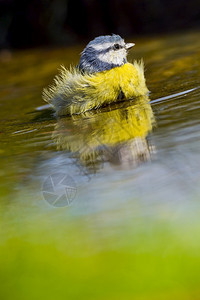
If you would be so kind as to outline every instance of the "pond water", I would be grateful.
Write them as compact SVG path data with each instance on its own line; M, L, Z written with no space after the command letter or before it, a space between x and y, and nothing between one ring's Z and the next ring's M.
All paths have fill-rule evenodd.
M67 67L78 62L79 54L84 46L58 49L39 49L16 52L1 52L0 57L0 135L1 139L0 150L1 201L0 205L1 219L1 253L0 257L1 299L23 299L184 299L199 299L200 239L200 121L200 32L187 33L133 40L136 44L129 56L129 61L143 58L145 63L145 76L150 92L149 96L103 108L96 111L57 120L51 110L46 108L41 96L42 89L51 83L61 63Z

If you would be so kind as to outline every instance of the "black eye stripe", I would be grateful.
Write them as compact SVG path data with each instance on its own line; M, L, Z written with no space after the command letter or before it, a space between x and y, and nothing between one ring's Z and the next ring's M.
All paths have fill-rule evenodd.
M115 45L114 43L114 45L104 49L98 49L98 50L92 47L88 47L87 49L88 51L91 55L98 54L102 54L106 53L111 50L116 50L116 51L125 47L121 45L116 43Z
M118 50L124 47L122 47L122 46L116 43L117 44L114 44L113 48L114 50Z

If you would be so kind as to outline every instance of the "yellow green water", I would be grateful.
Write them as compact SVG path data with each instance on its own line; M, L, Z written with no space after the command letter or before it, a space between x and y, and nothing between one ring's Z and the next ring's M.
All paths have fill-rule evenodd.
M0 54L0 168L0 185L1 191L0 214L0 299L121 299L199 299L200 273L200 204L200 134L200 34L196 32L187 33L153 38L133 40L136 44L129 56L129 60L143 57L145 63L147 84L150 91L149 99L143 98L101 109L97 112L89 112L81 116L68 117L57 120L50 110L42 108L44 104L41 98L41 90L51 82L60 63L68 67L71 63L76 64L83 46L74 48L30 50L10 53L4 52ZM75 184L76 194L69 206L56 207L43 199L44 182L51 174L68 174Z

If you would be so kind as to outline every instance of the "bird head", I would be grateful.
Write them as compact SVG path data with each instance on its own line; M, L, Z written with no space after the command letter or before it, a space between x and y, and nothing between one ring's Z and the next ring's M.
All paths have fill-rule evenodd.
M114 35L100 36L89 42L81 54L79 65L79 69L85 72L90 73L99 72L112 69L112 68L120 66L127 62L127 51L135 45L134 43L125 43L123 39L118 35L112 34Z

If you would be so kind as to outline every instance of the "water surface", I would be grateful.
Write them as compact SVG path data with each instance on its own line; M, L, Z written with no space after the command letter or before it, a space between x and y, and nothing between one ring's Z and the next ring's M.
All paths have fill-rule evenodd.
M0 58L1 62L0 77L0 128L1 144L0 148L1 204L1 265L2 299L13 299L13 290L17 299L55 298L62 299L199 299L200 240L199 202L200 196L200 63L200 36L198 32L191 33L135 40L136 45L129 56L129 61L143 57L145 64L145 73L148 87L151 92L149 96L121 103L79 116L67 117L57 120L51 110L41 108L44 104L41 97L42 88L51 83L59 65L64 64L67 68L71 63L76 64L83 46L74 48L29 50L17 52L2 52ZM74 194L69 206L57 207L44 200L43 192L45 180L53 174L67 174L68 184L73 187ZM63 199L57 206L66 205Z

